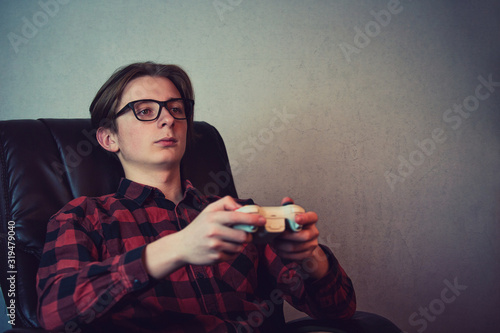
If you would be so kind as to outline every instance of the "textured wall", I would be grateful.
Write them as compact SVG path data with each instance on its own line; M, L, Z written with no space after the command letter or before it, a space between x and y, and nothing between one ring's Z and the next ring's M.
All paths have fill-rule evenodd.
M355 283L360 310L373 311L389 317L407 332L493 332L499 324L500 300L499 230L500 172L500 6L497 0L473 1L388 0L384 1L213 0L199 1L79 1L57 0L25 1L1 1L0 6L0 102L0 119L55 117L88 117L88 106L98 88L117 67L136 61L150 60L183 65L192 77L196 93L196 118L214 123L225 138L240 194L267 205L278 204L285 194L320 215L321 240L333 249ZM288 310L289 318L298 314Z

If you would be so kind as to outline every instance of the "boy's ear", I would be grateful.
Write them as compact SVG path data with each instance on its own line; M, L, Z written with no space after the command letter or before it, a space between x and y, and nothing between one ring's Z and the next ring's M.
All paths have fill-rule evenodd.
M117 140L117 135L111 129L107 128L99 127L96 133L96 136L97 140L102 147L107 151L115 153L119 151L119 146Z

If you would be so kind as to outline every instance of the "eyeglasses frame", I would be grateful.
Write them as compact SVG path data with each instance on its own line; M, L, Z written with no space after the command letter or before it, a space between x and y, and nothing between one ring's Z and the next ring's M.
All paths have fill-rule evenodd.
M137 120L142 121L156 121L161 114L163 108L165 108L174 119L179 120L184 120L188 119L189 112L192 112L194 105L194 100L185 98L175 98L165 101L159 101L152 99L144 99L132 101L128 103L119 111L113 116L113 119L116 119L130 109L131 109L133 113ZM134 109L134 104L138 102L156 102L160 107L157 116L153 119L139 119ZM181 118L174 116L171 112L167 107L167 103L175 101L178 101L181 100L185 103L184 104L188 106L185 111L187 117Z

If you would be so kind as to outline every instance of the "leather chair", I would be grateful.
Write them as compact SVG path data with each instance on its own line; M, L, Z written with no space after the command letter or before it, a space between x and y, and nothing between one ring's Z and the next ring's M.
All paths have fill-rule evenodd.
M97 196L114 192L123 173L120 163L112 156L99 147L88 119L41 119L37 120L16 120L0 121L0 284L8 311L15 314L15 326L10 332L24 332L41 331L36 314L37 295L36 290L36 273L44 243L47 223L50 216L75 197L84 196ZM197 138L184 157L182 172L204 194L237 196L224 143L216 128L204 122L195 122L194 127ZM398 328L388 320L380 316L364 312L357 312L353 319L344 321L300 320L285 324L282 308L278 308L268 320L278 332L307 332L313 330L336 332L401 332ZM8 307L15 304L15 311Z

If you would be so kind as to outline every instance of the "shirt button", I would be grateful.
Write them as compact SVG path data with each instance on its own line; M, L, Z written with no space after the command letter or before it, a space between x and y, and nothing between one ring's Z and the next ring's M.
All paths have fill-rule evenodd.
M199 272L198 273L197 271L196 276L198 279L202 279L206 277L205 276L203 273Z
M133 282L133 287L136 289L140 287L141 286L141 282L137 279L136 278Z

